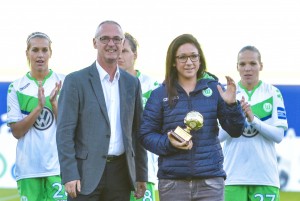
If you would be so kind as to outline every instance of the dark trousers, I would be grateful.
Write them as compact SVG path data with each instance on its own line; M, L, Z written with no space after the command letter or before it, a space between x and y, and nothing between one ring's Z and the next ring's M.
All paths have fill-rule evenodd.
M102 177L97 187L91 194L87 195L79 195L74 199L68 197L68 201L130 201L130 194L131 190L130 186L129 172L127 167L125 153L122 156L116 159L110 160L107 161L105 169Z

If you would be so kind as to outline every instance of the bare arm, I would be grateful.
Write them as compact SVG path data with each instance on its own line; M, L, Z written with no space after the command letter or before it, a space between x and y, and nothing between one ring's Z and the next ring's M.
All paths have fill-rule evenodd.
M17 139L19 139L24 136L33 125L43 109L44 105L45 105L45 101L44 88L43 89L42 84L40 81L38 91L38 106L26 117L20 121L19 122L11 123L10 125L12 132L13 136Z
M56 83L55 86L50 95L50 102L52 106L53 114L54 112L55 119L57 119L57 98L59 91L60 91L62 82L60 81Z

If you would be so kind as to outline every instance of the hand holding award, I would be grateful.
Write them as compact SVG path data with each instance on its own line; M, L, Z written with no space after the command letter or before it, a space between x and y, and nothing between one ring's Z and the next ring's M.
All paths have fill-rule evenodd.
M173 135L175 139L181 142L185 142L184 141L188 142L192 137L192 136L190 133L191 130L196 130L200 129L203 125L203 117L199 112L195 111L192 111L188 113L184 119L184 122L186 126L186 128L184 129L179 126L173 131L171 131L172 137Z

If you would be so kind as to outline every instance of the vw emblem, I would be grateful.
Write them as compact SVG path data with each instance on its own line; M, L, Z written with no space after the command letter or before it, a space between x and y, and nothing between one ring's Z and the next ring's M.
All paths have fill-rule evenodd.
M39 130L45 130L47 129L53 124L54 120L54 116L52 112L49 108L45 107L44 107L41 113L37 119L36 120L34 124L34 127Z
M259 133L258 132L253 126L249 125L247 125L247 128L246 126L242 134L245 138L246 137L250 138L255 136Z

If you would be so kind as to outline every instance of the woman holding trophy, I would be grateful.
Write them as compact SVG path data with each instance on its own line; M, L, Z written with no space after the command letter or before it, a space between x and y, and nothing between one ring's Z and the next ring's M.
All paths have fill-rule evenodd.
M224 199L224 180L226 176L223 166L223 158L222 149L218 137L218 123L233 137L239 137L244 129L244 125L245 117L242 111L241 103L236 100L236 86L232 78L227 76L227 89L225 92L218 82L218 78L206 71L206 65L205 58L199 43L196 38L189 34L183 34L173 40L168 49L166 60L166 71L165 80L162 86L153 91L145 106L141 127L140 140L144 147L155 154L159 155L158 164L159 169L157 174L159 181L158 186L160 201L170 201L179 200L220 201Z

